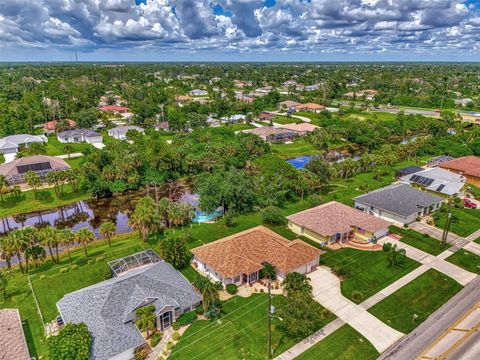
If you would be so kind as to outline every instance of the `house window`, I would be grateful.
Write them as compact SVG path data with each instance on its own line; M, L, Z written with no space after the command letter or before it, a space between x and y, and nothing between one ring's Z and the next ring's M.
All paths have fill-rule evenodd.
M239 283L241 278L240 274L238 277L237 275L234 279L234 283Z
M249 277L249 283L252 283L256 281L257 279L257 272L250 274Z

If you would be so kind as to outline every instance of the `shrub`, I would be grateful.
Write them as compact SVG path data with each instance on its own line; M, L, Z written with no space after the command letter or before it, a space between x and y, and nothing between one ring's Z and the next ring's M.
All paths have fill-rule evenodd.
M172 341L169 341L166 346L167 346L168 351L169 350L173 349L174 345Z
M176 321L172 323L172 328L175 332L176 331L180 328L180 324L179 326L178 321L177 323Z
M168 355L168 350L166 349L164 349L163 352L162 352L165 357Z
M107 265L107 266L104 270L103 274L103 278L106 280L111 279L113 275L112 272L111 268Z
M181 315L176 321L179 325L180 327L191 323L195 320L197 319L197 314L195 311L191 311Z
M389 252L391 250L392 246L392 244L390 243L384 243L382 248L384 252Z
M135 349L134 354L134 359L137 360L143 360L147 358L148 354L148 349L144 347L139 348Z
M200 305L195 308L195 313L199 315L203 315L204 311L203 312L203 307Z
M229 211L224 216L225 225L228 227L230 227L234 225L235 223L235 216L233 212Z
M265 208L264 208L261 213L263 222L267 224L276 225L284 225L287 223L287 219L284 216L279 208L274 206L269 206Z
M150 341L150 345L151 347L155 347L159 343L162 338L162 334L159 332L155 332L151 337Z
M61 268L60 271L60 273L65 273L69 271L69 269L67 268Z
M100 256L96 258L96 262L102 262L104 259L104 257L102 256Z
M322 196L317 194L312 194L310 197L309 201L312 207L315 207L320 205L324 203Z
M164 357L163 356L159 356L158 355L157 360L164 360Z
M238 289L237 285L233 284L229 284L226 286L226 290L229 294L234 295L237 293Z
M173 341L177 341L180 337L180 336L179 332L175 331L172 335L172 337Z
M76 270L80 267L76 264L73 264L73 266L72 264L70 268L73 270Z
M42 279L46 279L46 275L42 274L42 276L41 274L39 278L42 280Z
M321 310L320 315L322 319L323 320L327 319L331 314L330 311L324 308L324 309Z
M351 296L354 301L358 302L362 300L363 296L363 294L359 291L353 291Z
M345 278L349 277L350 275L350 273L348 269L342 265L337 265L333 267L333 271L339 276Z

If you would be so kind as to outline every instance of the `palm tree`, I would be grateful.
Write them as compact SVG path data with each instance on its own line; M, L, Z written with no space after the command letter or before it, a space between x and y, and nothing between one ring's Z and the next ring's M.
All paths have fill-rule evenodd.
M52 246L55 246L56 239L56 229L50 226L49 226L42 228L39 232L39 240L40 244L47 247L48 248L51 259L55 264L57 261L53 253Z
M111 240L113 236L114 236L116 231L116 227L114 223L110 221L103 223L100 226L99 230L100 234L102 237L107 239L109 244L109 247L111 247Z
M75 237L71 230L69 229L59 229L61 230L57 230L58 234L58 240L59 244L65 247L67 251L68 256L70 265L72 265L72 261L71 257L70 248L74 243L75 241Z
M88 228L84 227L80 229L75 233L75 238L76 242L82 244L84 248L84 252L86 257L88 258L87 245L91 243L95 240L95 236L94 233Z
M139 200L136 206L134 211L130 217L129 221L129 225L133 228L139 231L143 241L147 241L150 231L156 229L159 223L156 208L154 201L151 197L147 196Z
M15 230L11 232L7 235L7 240L8 238L9 245L8 245L13 252L15 256L17 256L18 261L21 272L23 273L24 271L22 260L22 255L25 250L26 250L27 246L25 239L21 231L21 229L17 230Z
M390 266L393 266L399 263L404 261L406 257L406 250L402 248L398 248L397 244L396 244L391 247L391 248L387 255L387 257L390 262Z
M28 186L33 189L35 199L37 199L37 190L38 188L41 184L41 180L40 178L36 172L29 170L25 175L24 179Z
M25 262L25 269L27 273L29 269L29 261L31 258L31 253L32 251L29 252L30 249L38 243L38 230L30 226L29 226L22 229L17 230L20 235L23 239L24 252ZM28 257L26 253L30 253Z
M73 169L71 169L63 171L65 179L71 187L74 192L78 192L80 177L78 171Z
M9 237L8 236L4 236L0 237L0 259L6 262L8 268L11 268L11 260L12 258L15 254L13 247L12 249L12 244Z
M41 246L37 244L34 245L27 248L24 254L26 261L27 261L31 260L34 264L36 268L40 262L45 259L46 253L45 254L45 249Z
M10 191L9 185L4 175L0 175L0 199L2 202L4 198L3 197L4 194L8 194Z
M265 263L262 270L261 269L262 276L268 279L268 306L268 358L271 358L272 353L271 348L272 339L271 336L271 317L272 313L271 309L272 307L271 286L271 282L276 278L277 272L276 267L269 263Z
M136 314L137 318L136 323L137 325L141 330L146 329L146 334L148 339L150 337L149 333L149 329L154 327L155 325L155 317L154 313L155 307L151 305L147 306L141 307L136 310Z
M312 288L309 282L310 280L306 275L295 272L290 272L285 278L282 283L283 289L287 296L290 294L297 292L303 292L311 294Z
M218 282L213 283L210 279L204 276L197 274L192 284L197 291L201 294L203 299L202 304L204 313L207 313L211 306L219 297L218 291L222 289L222 283Z
M71 157L71 155L74 151L74 149L72 145L71 144L67 144L65 145L64 145L63 149L64 153L68 154L68 159L72 158Z
M46 155L46 153L47 153L45 144L42 142L33 142L29 144L27 149L26 152L29 155Z

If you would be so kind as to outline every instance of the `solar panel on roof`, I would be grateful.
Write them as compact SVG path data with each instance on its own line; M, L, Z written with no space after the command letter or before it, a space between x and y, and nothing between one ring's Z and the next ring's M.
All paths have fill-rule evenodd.
M442 184L435 190L438 192L440 192L442 190L444 190L442 189L446 186L443 184Z

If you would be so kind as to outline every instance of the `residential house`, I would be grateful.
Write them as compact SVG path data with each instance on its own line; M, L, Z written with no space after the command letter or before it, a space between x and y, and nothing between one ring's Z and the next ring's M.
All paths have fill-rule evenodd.
M22 325L22 323L18 309L0 309L0 360L31 360L25 336Z
M299 235L304 236L323 245L327 245L338 242L345 243L351 240L356 240L362 242L369 242L375 239L379 239L388 234L388 227L392 224L387 221L335 201L332 201L316 207L288 216L288 227L295 233Z
M273 143L285 142L292 141L299 136L296 132L280 128L274 127L266 126L252 129L242 130L243 133L255 134L261 138L265 141Z
M302 104L295 106L295 110L297 111L308 112L320 113L322 111L326 109L327 108L323 105L312 103L305 103L307 104Z
M239 94L235 94L235 99L238 101L248 103L253 103L255 99L252 97L245 95L241 93Z
M441 168L446 169L461 175L465 177L468 184L471 184L476 186L480 186L480 157L475 156L471 155L473 156L468 156L450 160L451 161L444 162L439 165Z
M456 105L464 107L469 105L469 104L473 102L474 101L470 98L463 98L461 99L456 99L454 100L455 104Z
M222 122L235 123L243 122L245 120L246 116L247 115L241 114L234 114L236 115L227 116L223 117L220 119Z
M454 160L456 158L446 155L441 155L436 157L435 157L428 160L427 163L427 167L432 167L441 166L441 164Z
M267 94L273 91L273 86L268 85L263 87L255 89L255 92L258 93L266 95Z
M19 134L5 137L0 139L0 151L4 156L6 162L13 161L17 153L23 148L27 148L30 144L35 142L46 143L48 140L46 136L42 135Z
M312 84L314 85L309 85L305 86L305 89L303 89L307 91L311 91L318 90L320 88L320 84Z
M144 129L138 126L130 125L125 125L123 126L119 126L108 130L108 135L116 139L121 140L126 140L126 135L128 131L132 130L137 131L143 134L146 133Z
M461 194L465 186L465 178L462 176L444 169L436 167L437 168L420 169L422 170L411 174L405 175L400 178L400 181L411 185L421 187L429 191L441 193L449 196Z
M409 224L415 221L419 217L427 215L439 209L445 199L439 196L420 190L413 188L407 184L394 184L353 198L356 208L365 212L383 219L401 225Z
M62 122L62 120L53 120L43 124L43 129L45 133L49 134L54 133L56 132L58 123ZM76 126L76 122L73 120L69 119L65 119L66 123L68 123L69 130L70 129L74 129Z
M232 283L238 285L255 283L259 278L260 272L266 263L273 265L277 270L277 277L282 281L290 271L306 274L312 271L319 263L320 255L324 252L300 240L288 240L271 230L263 226L253 228L190 250L193 255L192 263L194 267L214 280L219 281L225 286Z
M62 159L57 157L40 155L30 156L16 159L6 164L0 165L0 175L4 175L7 181L10 185L23 184L25 183L24 175L29 171L34 171L40 178L43 181L48 173L52 171L61 171L70 169L70 166Z
M191 97L190 97L186 95L177 95L176 98L177 103L181 104L182 103L189 102L187 101L191 100Z
M135 349L145 345L146 341L135 324L137 309L146 306L154 306L155 326L159 331L166 331L178 317L184 313L192 310L201 303L201 297L183 275L166 262L161 261L127 271L123 274L113 278L65 295L57 304L57 308L64 323L85 323L91 333L93 340L91 351L91 359L100 360L128 360L133 359Z
M296 133L300 136L303 136L314 131L319 128L318 127L318 126L308 123L300 123L296 124L287 124L278 126L278 129L279 128L295 132Z
M396 178L398 179L405 176L410 175L411 175L420 171L425 170L421 167L417 166L410 166L403 168L399 169L396 173Z
M286 101L279 102L278 107L279 105L279 108L284 110L293 109L297 107L298 106L302 105L301 103L294 101L290 100L286 100Z
M58 139L61 143L76 143L85 142L90 144L99 143L103 142L103 136L99 133L91 130L85 129L78 129L74 130L64 131L56 135Z
M165 121L158 123L154 125L155 130L160 131L169 131L169 125L168 121Z
M101 111L110 111L116 113L122 114L126 114L129 113L129 108L124 106L112 105L107 105L103 106L100 106L99 109Z
M275 115L275 114L268 112L261 112L258 116L258 118L260 121L269 122Z
M365 90L361 90L354 92L348 92L344 94L344 97L351 98L361 98L365 97L366 100L370 100L373 101L378 93L378 91L376 90L371 89L367 89Z
M189 92L190 97L191 96L206 96L208 95L208 91L199 89L195 89Z

